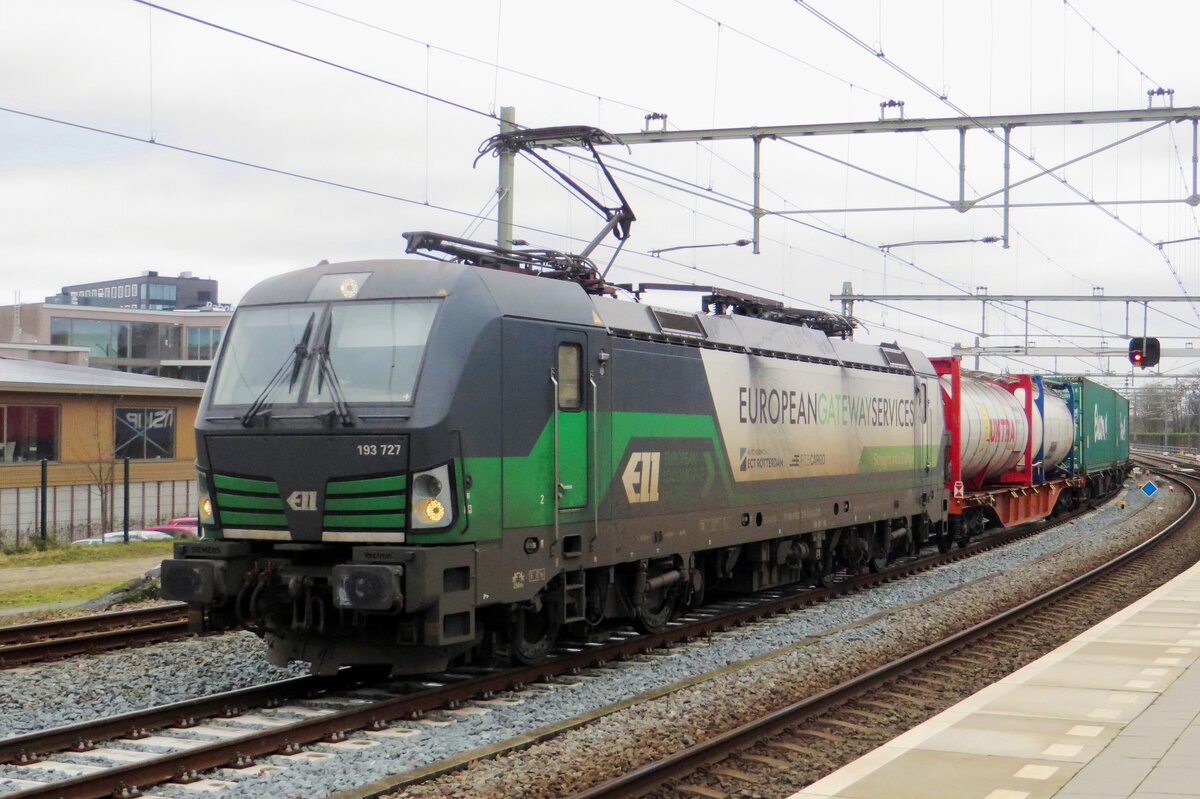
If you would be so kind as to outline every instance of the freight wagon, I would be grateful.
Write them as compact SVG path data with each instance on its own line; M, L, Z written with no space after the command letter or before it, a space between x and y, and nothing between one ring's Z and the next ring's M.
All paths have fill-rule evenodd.
M1065 384L1071 395L1075 418L1075 433L1073 445L1074 473L1087 480L1089 496L1098 496L1106 493L1122 480L1128 471L1129 459L1129 401L1112 389L1081 376L1065 376L1057 379Z
M1073 508L1116 489L1129 471L1128 401L1110 388L1078 376L998 375L964 372L959 358L933 358L932 362L940 377L943 401L950 438L946 486L950 494L950 539L962 543L991 526L1013 527Z

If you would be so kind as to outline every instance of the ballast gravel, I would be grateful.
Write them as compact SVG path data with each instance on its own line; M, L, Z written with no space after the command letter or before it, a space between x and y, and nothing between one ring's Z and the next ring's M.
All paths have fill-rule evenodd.
M261 684L307 673L307 668L298 663L287 669L274 668L266 662L266 646L252 633L242 632L190 639L121 651L77 658L30 667L0 671L0 738L111 716L164 704Z
M1131 483L1123 493L1126 509L1114 501L1092 514L1043 534L959 562L676 649L670 657L652 657L593 672L575 684L531 690L516 697L520 704L490 707L485 714L456 716L451 724L403 723L415 734L394 738L370 738L372 745L348 752L320 743L308 751L336 753L332 758L309 760L274 755L260 762L280 769L262 777L226 768L210 776L233 783L219 797L320 797L425 765L757 657L763 661L614 713L541 744L402 791L403 797L553 797L617 774L852 676L900 650L917 646L1061 580L1084 563L1099 563L1151 533L1185 507L1182 493L1166 491L1149 500ZM0 730L13 734L293 675L266 665L258 639L241 634L163 645L43 667L26 674L0 673ZM153 793L183 799L196 793L175 785L161 785ZM4 776L21 777L20 770L0 769L0 793Z

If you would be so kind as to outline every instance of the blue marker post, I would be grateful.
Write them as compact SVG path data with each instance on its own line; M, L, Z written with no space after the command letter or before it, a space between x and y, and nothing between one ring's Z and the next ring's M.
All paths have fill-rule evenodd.
M1152 497L1158 490L1157 486L1152 481L1148 481L1141 487L1141 491L1148 497Z

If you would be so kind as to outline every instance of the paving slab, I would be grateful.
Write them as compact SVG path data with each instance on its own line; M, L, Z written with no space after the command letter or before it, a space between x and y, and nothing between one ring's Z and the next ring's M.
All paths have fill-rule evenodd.
M794 795L794 799L1076 799L1200 799L1200 568L1199 564L1156 591L1091 628L1077 638Z

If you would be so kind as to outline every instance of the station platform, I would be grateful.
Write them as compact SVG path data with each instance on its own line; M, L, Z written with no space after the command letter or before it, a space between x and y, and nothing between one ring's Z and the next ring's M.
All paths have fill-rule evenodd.
M1200 564L1052 652L796 794L791 799L1110 799L1176 799L1200 796L1200 612Z

